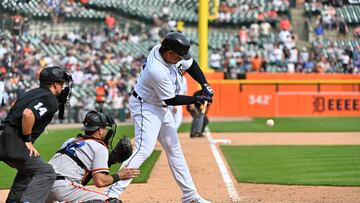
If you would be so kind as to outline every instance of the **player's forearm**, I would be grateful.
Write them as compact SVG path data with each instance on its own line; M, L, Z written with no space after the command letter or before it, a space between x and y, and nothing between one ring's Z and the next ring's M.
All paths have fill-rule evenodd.
M114 183L114 178L111 176L113 175L100 173L98 175L94 175L93 177L94 183L95 186L99 188L104 187L110 186L110 185Z
M191 96L181 95L176 95L176 96L170 99L166 100L163 101L168 105L174 106L181 105L186 105L195 103L196 101L195 97Z
M193 62L191 66L186 71L188 74L202 86L206 83L207 83L207 81L204 74L203 73L198 64L194 59Z

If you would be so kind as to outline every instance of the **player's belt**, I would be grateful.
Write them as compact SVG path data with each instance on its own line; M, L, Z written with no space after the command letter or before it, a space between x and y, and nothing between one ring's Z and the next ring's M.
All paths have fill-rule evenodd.
M131 94L140 101L143 102L144 101L137 93L134 89L133 89ZM167 105L161 105L161 107L167 107Z
M143 101L143 99L139 96L135 90L133 90L132 93L132 95L136 98L141 101Z
M67 179L63 176L56 176L56 180L64 180Z

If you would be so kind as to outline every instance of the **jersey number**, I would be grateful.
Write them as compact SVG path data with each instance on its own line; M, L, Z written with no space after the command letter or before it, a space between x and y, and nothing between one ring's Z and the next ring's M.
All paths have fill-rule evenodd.
M44 103L40 102L34 106L34 109L38 111L39 111L39 115L41 116L47 112L47 110L45 107L41 107L44 105L42 104Z

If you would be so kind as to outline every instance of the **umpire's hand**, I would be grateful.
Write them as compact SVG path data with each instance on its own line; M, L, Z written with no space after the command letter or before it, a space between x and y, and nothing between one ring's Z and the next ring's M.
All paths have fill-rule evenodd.
M33 155L36 157L40 155L36 149L33 145L32 142L25 142L25 144L29 151L29 156L31 157Z

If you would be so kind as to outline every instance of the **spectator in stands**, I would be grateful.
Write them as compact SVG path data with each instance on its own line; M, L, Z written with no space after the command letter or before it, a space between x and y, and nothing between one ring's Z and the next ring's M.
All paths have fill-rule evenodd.
M4 40L0 45L0 62L4 57L6 53L8 53L9 50L7 49L9 49L7 44Z
M23 19L22 14L21 16L18 12L16 15L12 16L12 30L14 35L20 35L22 33Z
M289 54L289 58L287 66L288 72L291 72L292 73L296 71L298 63L298 58L299 52L298 54L298 50L295 46L291 48L290 47Z
M344 19L345 18L343 18L339 15L338 14L337 25L337 30L339 34L339 36L346 37L346 35L349 30L347 25Z
M250 41L254 43L258 41L260 35L260 31L258 30L260 30L258 22L255 22L251 24L250 27Z
M274 44L274 49L273 49L271 54L272 56L272 62L277 65L280 66L283 64L284 57L284 53L282 49L279 45L280 44Z
M246 44L248 41L249 40L248 31L245 26L242 26L238 33L239 40L240 44Z
M314 31L316 35L316 39L319 41L323 41L323 38L325 31L322 25L322 24L319 23L314 29Z
M340 58L344 74L345 73L353 73L353 67L351 65L352 61L351 60L351 50L349 49L345 49L345 50L341 56Z
M211 52L210 59L210 67L213 69L217 70L221 70L221 61L222 57L221 56L220 51L219 49L215 49Z
M317 73L324 73L329 71L331 66L330 65L330 64L324 55L321 55L320 57L320 61L317 63L314 71Z
M265 21L263 22L262 22L260 26L260 30L261 36L268 37L270 35L271 31L271 24L269 22Z
M360 36L360 26L358 26L354 29L353 33L354 31L354 36L359 38Z
M280 29L283 30L290 30L291 28L291 24L290 20L286 17L283 17L280 21Z
M354 50L353 55L353 73L360 73L360 46L359 46Z
M107 15L106 15L105 19L106 29L105 27L105 32L106 36L108 36L110 32L114 31L115 23L116 25L116 20L114 16L109 14Z
M96 100L97 105L98 109L103 109L104 104L106 100L107 96L108 93L106 89L108 88L105 87L105 83L104 81L100 81L96 86L95 90Z
M260 72L262 67L263 61L262 57L257 53L254 57L252 57L251 61L252 71L256 72Z

